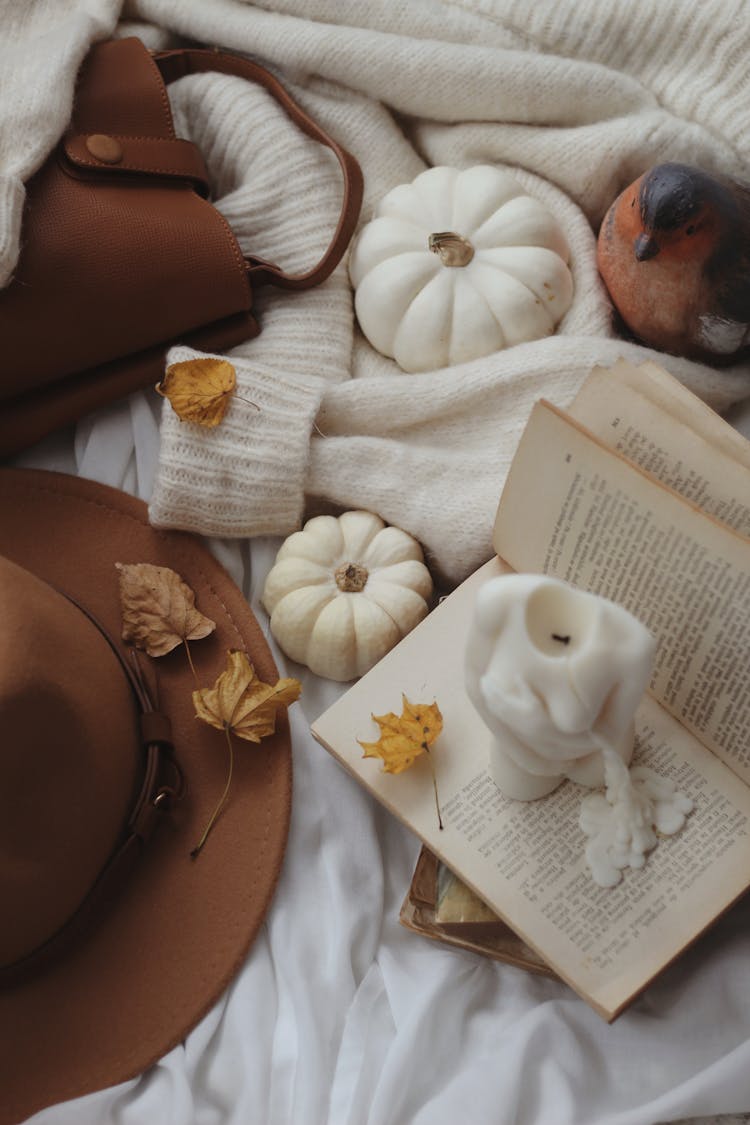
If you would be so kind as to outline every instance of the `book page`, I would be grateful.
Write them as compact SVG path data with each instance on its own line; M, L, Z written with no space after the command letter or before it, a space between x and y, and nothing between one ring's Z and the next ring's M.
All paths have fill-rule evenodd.
M750 469L750 442L710 407L661 366L650 361L637 365L622 359L609 368L595 367L591 374L595 376L604 371L609 371L620 386L625 385L642 394L661 412L670 414L678 421L687 426L724 453ZM713 373L715 378L720 379L722 373L718 370ZM577 418L575 410L571 408L568 412Z
M645 623L659 642L650 686L659 701L744 780L750 783L750 677L748 673L748 642L750 638L750 542L687 503L604 446L548 403L535 406L508 476L497 515L493 539L496 550L515 570L550 574L619 603Z
M746 536L750 534L750 443L670 375L651 363L638 368L623 361L611 368L595 368L585 382L567 412L605 443L653 475L694 504Z
M487 764L491 736L464 691L464 650L476 592L481 584L507 569L495 558L450 595L425 620L313 724L312 733L364 785L414 832L560 975L606 1018L611 1019L670 961L745 890L750 874L750 790L647 695L638 714L638 759L671 778L696 804L680 834L662 840L641 870L627 870L620 885L608 890L595 885L584 859L585 836L577 823L584 789L567 781L549 796L527 804L505 798L488 775ZM377 759L364 759L358 741L378 738L372 714L400 713L402 691L415 703L439 703L444 719L443 730L431 751L444 829L438 826L430 763L423 754L409 770L399 775L384 773Z

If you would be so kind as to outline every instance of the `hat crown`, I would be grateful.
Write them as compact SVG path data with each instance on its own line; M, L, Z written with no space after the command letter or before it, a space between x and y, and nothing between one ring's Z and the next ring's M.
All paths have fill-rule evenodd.
M130 683L107 638L78 605L34 575L6 559L0 558L0 730L0 890L6 922L0 930L0 968L16 964L52 938L83 903L122 833L134 799L142 764L137 712Z

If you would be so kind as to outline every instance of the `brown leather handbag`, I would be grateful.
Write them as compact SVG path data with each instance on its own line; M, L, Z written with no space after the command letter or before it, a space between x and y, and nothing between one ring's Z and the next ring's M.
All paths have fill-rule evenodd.
M313 286L327 278L340 260L353 233L362 200L362 177L357 161L303 112L270 72L244 58L212 50L180 50L151 54L137 38L102 42L89 53L79 76L71 127L49 159L29 183L22 232L22 252L14 279L0 294L1 375L0 380L0 456L8 456L93 409L162 377L165 350L176 342L219 353L259 333L253 311L253 288L266 282L294 290ZM340 218L330 244L316 268L292 277L271 263L244 257L228 224L209 201L209 182L204 160L194 143L176 137L165 86L180 76L204 70L230 73L263 85L304 132L334 151L344 175L344 193Z

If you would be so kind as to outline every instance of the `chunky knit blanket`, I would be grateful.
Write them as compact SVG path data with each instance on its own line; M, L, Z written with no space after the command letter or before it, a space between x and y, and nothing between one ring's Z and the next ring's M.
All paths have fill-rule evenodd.
M492 520L509 462L533 401L542 395L565 407L592 366L620 357L658 360L718 410L750 395L750 366L720 372L627 343L612 330L609 302L595 268L595 232L608 205L621 188L652 164L668 158L742 176L750 163L750 110L746 74L750 29L742 0L709 0L702 4L561 0L530 5L524 0L436 0L367 4L338 0L132 0L121 13L119 0L45 0L22 5L2 0L3 34L0 50L0 284L10 279L23 235L24 182L54 145L68 118L76 69L92 39L138 33L153 47L195 40L250 54L275 70L301 104L359 159L365 176L364 224L385 192L431 165L499 164L512 169L524 186L556 212L570 242L576 299L554 336L436 372L408 376L369 345L356 325L345 261L320 289L298 294L268 289L258 296L262 334L231 352L239 377L238 395L221 427L213 432L180 421L165 402L150 513L155 524L232 537L290 533L313 505L369 508L419 538L437 575L456 582L489 556ZM298 271L316 261L336 221L341 184L330 154L300 134L266 93L236 78L211 74L186 77L169 90L179 133L198 142L209 163L217 203L246 250ZM177 348L170 361L194 354Z

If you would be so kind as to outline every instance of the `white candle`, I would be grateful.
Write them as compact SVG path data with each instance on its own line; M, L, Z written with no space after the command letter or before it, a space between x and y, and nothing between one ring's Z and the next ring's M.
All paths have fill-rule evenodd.
M552 791L565 778L593 787L604 785L604 748L615 751L627 767L632 756L634 737L633 717L649 680L655 647L654 637L638 619L612 601L574 588L559 579L535 575L506 575L491 580L479 592L467 642L466 659L466 684L469 697L494 736L489 765L491 775L504 795L521 800L536 799Z

